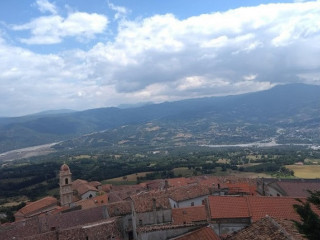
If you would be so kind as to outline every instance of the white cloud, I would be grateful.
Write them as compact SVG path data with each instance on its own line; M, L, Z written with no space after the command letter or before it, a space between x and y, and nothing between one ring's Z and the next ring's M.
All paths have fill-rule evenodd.
M121 18L127 17L125 16L128 14L129 10L126 8L122 6L119 6L115 5L112 3L108 1L108 5L110 9L116 12L115 16L114 14L114 19L117 20Z
M242 93L267 89L278 83L303 82L319 84L320 60L320 1L314 2L283 4L272 4L236 9L225 12L200 15L180 20L171 14L159 15L133 21L121 20L118 31L113 41L99 42L88 51L76 50L48 55L40 55L22 48L11 46L0 40L0 78L1 88L0 115L26 112L41 110L52 108L69 108L78 109L117 105L119 104L152 101L156 102L208 96L213 96ZM16 30L32 30L32 37L23 41L27 43L53 43L61 41L67 36L84 37L92 37L104 31L108 21L106 16L75 12L66 18L56 15L48 16L36 19L25 25L15 26Z
M57 12L56 6L48 1L49 0L38 0L36 1L36 5L37 5L39 9L42 13L49 12L53 14L56 14Z
M70 14L69 14L67 18L62 17L57 15L45 16L35 19L28 23L21 25L17 25L13 27L13 30L19 31L20 30L30 30L32 35L30 38L25 38L21 39L22 42L28 44L53 44L62 42L63 38L67 37L88 38L93 38L97 34L103 33L107 27L108 21L106 16L94 13L91 14L83 12L75 12Z
M247 81L251 81L256 79L258 75L256 74L251 74L243 76L243 79Z

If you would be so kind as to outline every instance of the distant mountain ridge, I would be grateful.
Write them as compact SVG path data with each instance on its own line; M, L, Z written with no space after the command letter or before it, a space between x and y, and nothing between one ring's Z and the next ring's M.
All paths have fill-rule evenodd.
M193 99L155 104L151 104L135 108L104 108L75 112L69 112L32 115L14 118L0 118L0 153L14 149L69 139L89 133L118 128L125 125L135 126L139 127L151 122L160 124L163 128L167 125L185 128L194 128L200 124L204 131L209 131L206 127L215 125L221 126L226 124L244 126L248 123L251 127L265 125L271 129L280 128L299 128L309 129L310 127L318 129L320 112L320 85L291 84L289 85L280 85L266 91L230 96ZM316 139L310 137L310 142Z

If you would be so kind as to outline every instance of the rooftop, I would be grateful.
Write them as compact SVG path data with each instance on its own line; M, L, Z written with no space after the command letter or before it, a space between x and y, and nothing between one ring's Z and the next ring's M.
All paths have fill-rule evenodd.
M179 237L172 239L173 240L201 240L220 240L219 236L217 236L215 232L209 227L207 226L193 231L189 233L183 235Z
M86 209L98 206L104 205L108 203L108 196L107 194L103 194L103 195L98 196L88 199L84 199L77 202L76 203L77 206L81 206L81 209Z
M174 188L168 190L169 197L177 202L178 202L199 197L202 196L208 195L210 194L209 187L204 185L188 185L190 186L185 186Z
M110 217L119 216L125 215L131 213L131 203L128 201L120 201L122 202L117 202L109 204L106 205L107 210Z
M281 219L287 219L300 221L300 217L295 211L293 207L294 204L300 204L295 198L289 197L269 197L247 196L242 197L240 196L209 196L210 213L212 219L242 218L247 218L251 217L252 221L254 222L259 220L267 215Z
M299 197L307 197L310 195L307 190L316 191L316 190L319 191L320 189L320 181L316 182L297 182L280 181L275 184L278 184L279 186L283 191L286 196Z
M56 198L49 196L48 196L34 202L31 202L24 207L19 210L18 213L20 213L26 216L28 216L28 215L36 212L51 206L57 205L58 202Z
M134 195L131 196L132 201L133 199L135 211L139 213L140 212L147 212L152 211L155 206L157 210L158 209L170 209L171 207L167 194L165 191L156 191L158 192L152 191L154 192L147 192L141 193Z
M178 208L172 209L172 220L173 224L182 224L196 222L202 221L206 221L207 219L207 215L206 210L204 205L200 205L202 206L196 206L184 208Z
M271 239L282 240L302 240L306 239L297 231L292 221L275 219L267 216L234 234L224 239L227 240L248 240L246 239L255 240L267 240Z

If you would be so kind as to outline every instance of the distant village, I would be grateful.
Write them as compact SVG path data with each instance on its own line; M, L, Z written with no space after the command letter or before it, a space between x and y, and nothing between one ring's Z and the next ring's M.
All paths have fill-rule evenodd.
M301 221L299 216L293 208L293 204L299 204L297 197L303 202L308 196L308 190L315 191L320 191L320 179L282 179L260 178L242 178L231 176L220 177L208 176L199 176L188 178L176 178L155 180L134 185L120 185L102 184L96 181L90 182L80 179L72 180L72 170L64 163L59 172L60 199L49 196L28 204L15 213L15 222L0 225L0 240L10 239L37 240L43 239L50 240L91 240L96 239L119 240L163 240L167 239L182 240L190 239L203 240L281 239L305 239L296 229L292 220ZM319 214L320 210L314 207L315 212Z

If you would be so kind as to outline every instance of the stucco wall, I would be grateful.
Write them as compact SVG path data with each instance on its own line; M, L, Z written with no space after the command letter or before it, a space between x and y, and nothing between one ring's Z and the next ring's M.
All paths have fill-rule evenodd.
M171 209L166 209L168 210L159 210L155 212L149 212L141 213L137 213L137 226L141 225L141 222L143 226L144 225L147 225L163 223L170 222L172 218ZM142 222L141 221L139 220L142 220Z
M235 232L233 231L238 231L249 225L250 225L249 221L243 221L245 222L240 222L220 223L214 223L210 224L210 227L214 230L217 235L228 234Z
M174 201L174 200L169 198L170 203L172 208L175 208L176 205L176 208L180 208L194 206L199 206L203 205L203 200L205 200L208 196L209 195L204 195L206 196L203 196L195 198L182 201L178 202ZM193 202L193 206L192 204Z
M88 199L91 193L92 197L95 197L97 193L96 191L89 191L87 192L82 195L81 196L82 199Z

